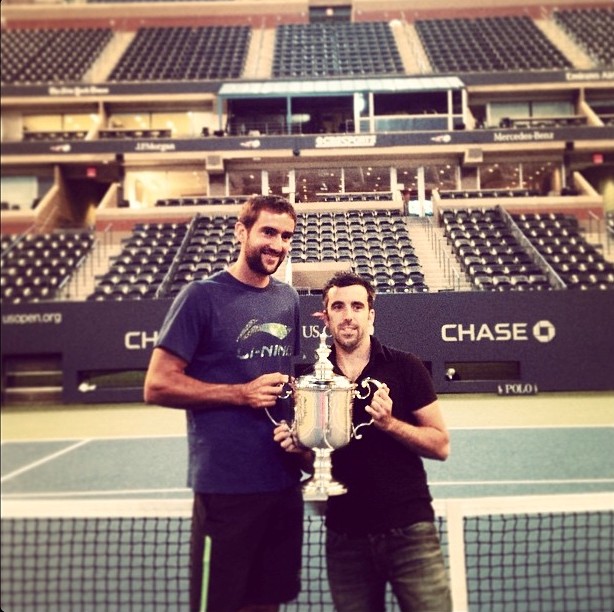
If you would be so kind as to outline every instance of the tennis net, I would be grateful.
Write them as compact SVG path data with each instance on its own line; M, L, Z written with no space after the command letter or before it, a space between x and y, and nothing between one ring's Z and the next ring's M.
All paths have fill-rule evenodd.
M12 612L69 612L118 610L167 612L187 610L190 500L3 500L2 504L1 579L2 609ZM611 609L614 598L614 493L597 494L439 500L435 502L439 530L451 580L455 612L477 612L559 610L574 612ZM308 502L305 521L303 588L298 600L284 606L284 612L333 611L326 578L322 505ZM388 593L388 610L396 610L393 597Z

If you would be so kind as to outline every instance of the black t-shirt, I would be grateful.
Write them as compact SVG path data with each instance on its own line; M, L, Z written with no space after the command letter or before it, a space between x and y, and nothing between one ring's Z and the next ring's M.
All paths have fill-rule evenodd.
M337 532L352 534L378 533L393 528L404 527L420 521L433 520L434 516L426 474L421 457L386 433L372 426L359 429L360 439L352 439L347 446L335 450L332 454L333 476L347 487L348 493L329 497L327 504L326 525ZM370 361L357 381L358 385L365 377L371 377L388 385L393 403L393 416L410 424L414 422L414 412L430 404L437 399L429 372L415 355L384 346L372 335ZM371 395L365 400L355 399L353 405L353 425L370 421L370 416L364 409ZM330 356L337 373L342 374L336 367L334 349ZM359 387L361 395L365 394L364 389Z

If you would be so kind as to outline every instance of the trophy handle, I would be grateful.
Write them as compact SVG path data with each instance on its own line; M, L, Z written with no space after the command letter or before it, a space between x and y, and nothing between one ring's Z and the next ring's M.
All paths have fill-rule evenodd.
M277 397L283 400L287 399L293 395L294 390L292 380L283 383L282 390ZM270 421L276 426L283 424L275 420L271 415L268 409L265 407L265 411ZM292 429L295 427L293 422Z
M383 383L371 377L367 377L361 381L360 386L367 389L367 392L362 396L356 389L353 395L359 399L365 399L369 396L371 391L369 388L370 383L374 384L378 389L382 387Z
M290 380L289 382L285 382L282 387L282 391L278 396L278 398L283 400L288 398L292 396L293 392L293 388L292 383Z
M364 395L361 395L359 391L355 390L354 392L354 396L359 399L364 399L368 398L371 392L369 385L371 383L377 387L378 389L382 387L383 383L371 377L367 377L361 381L360 385L368 390ZM357 434L357 432L361 427L365 427L369 426L373 424L374 420L372 417L369 422L361 424L353 428L353 434L356 439L361 439L364 434Z

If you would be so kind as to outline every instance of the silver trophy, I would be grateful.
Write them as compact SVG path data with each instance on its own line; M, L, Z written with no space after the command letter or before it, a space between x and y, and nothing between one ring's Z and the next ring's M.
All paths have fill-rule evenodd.
M294 403L294 420L290 431L299 444L315 451L314 474L305 484L303 492L306 499L313 500L325 500L329 496L342 494L346 492L345 486L332 478L331 452L348 444L352 436L359 440L362 436L357 430L373 423L373 419L355 427L352 423L353 398L366 399L370 394L370 384L381 387L382 383L372 378L365 378L360 384L366 390L363 396L354 384L348 378L334 374L332 363L327 359L331 351L326 344L326 334L324 330L320 336L320 344L316 352L318 357L314 374L302 376L296 379L293 385ZM289 397L289 392L283 397Z

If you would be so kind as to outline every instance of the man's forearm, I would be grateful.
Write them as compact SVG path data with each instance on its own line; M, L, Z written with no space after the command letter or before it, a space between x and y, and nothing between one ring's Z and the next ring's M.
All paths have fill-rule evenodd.
M416 426L393 417L385 431L395 439L407 446L421 456L432 459L441 460L446 460L449 454L449 434L434 427L422 426Z
M243 384L223 384L203 382L181 373L176 373L163 379L151 380L146 379L145 386L145 403L154 404L172 408L181 408L211 407L223 404L239 405L243 403Z

